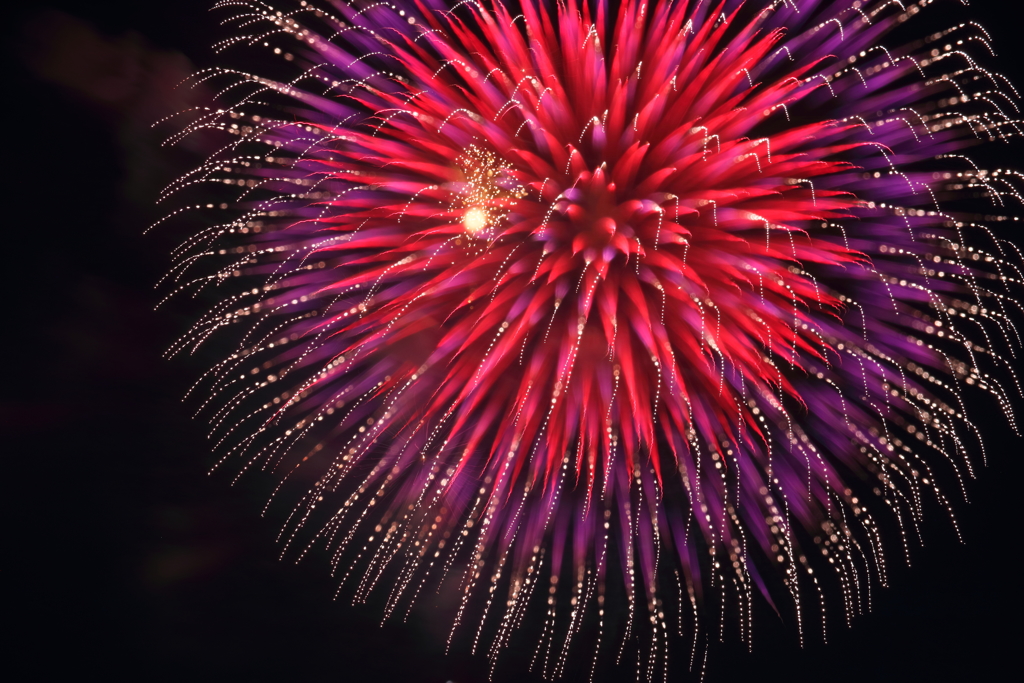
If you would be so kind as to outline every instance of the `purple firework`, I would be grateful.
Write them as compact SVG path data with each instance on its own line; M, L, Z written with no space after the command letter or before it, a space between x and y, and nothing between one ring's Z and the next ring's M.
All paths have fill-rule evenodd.
M741 640L751 642L753 605L763 598L803 633L825 630L824 595L835 591L846 621L869 608L871 582L885 582L887 557L905 553L929 499L950 508L938 482L959 483L985 451L965 408L966 393L979 389L1008 416L1018 382L1000 353L1017 345L1019 253L960 206L972 198L990 203L988 221L1018 220L1002 213L1019 200L1016 171L981 168L964 153L971 145L1003 141L1020 132L1013 85L976 62L964 45L991 50L983 28L963 23L899 48L881 42L934 3L809 0L519 1L306 4L283 13L260 3L230 0L241 34L220 45L268 48L295 67L283 80L222 68L200 74L235 105L202 113L190 129L215 128L232 136L219 153L168 190L199 192L211 183L233 186L236 199L181 209L220 207L228 217L185 242L170 277L179 292L226 291L172 351L192 351L213 336L233 335L233 351L198 383L223 458L281 473L281 497L299 491L281 538L297 557L325 547L341 584L359 602L379 591L389 614L406 614L421 593L441 588L459 596L452 627L495 662L535 610L543 621L530 667L548 677L561 676L573 655L593 666L635 641L642 675L666 675L672 640L687 644L678 668L700 666L702 642L720 637L731 614Z

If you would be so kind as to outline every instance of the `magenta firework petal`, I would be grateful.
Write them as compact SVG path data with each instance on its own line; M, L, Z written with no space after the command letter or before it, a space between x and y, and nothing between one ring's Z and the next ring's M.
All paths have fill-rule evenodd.
M963 150L1019 134L1013 85L972 58L962 45L989 47L983 29L964 23L903 47L883 48L882 39L933 3L695 0L644 3L464 1L449 9L426 0L415 4L338 3L279 12L257 2L229 1L245 34L224 43L264 46L296 66L288 81L220 68L201 75L237 103L196 122L236 136L212 159L170 189L220 182L238 189L229 222L207 227L182 247L172 277L183 291L227 291L173 351L190 351L226 327L237 347L198 384L223 457L281 473L283 493L300 491L281 538L296 558L325 547L344 590L360 602L376 591L386 597L386 614L405 614L421 592L448 585L460 598L451 627L494 661L536 611L533 670L557 678L573 656L589 669L635 640L644 676L662 675L672 639L687 644L679 669L732 618L749 643L753 605L764 598L801 633L825 629L824 595L840 594L837 622L869 609L871 582L885 580L887 558L904 556L929 500L950 507L938 484L956 489L984 453L965 406L968 395L986 396L1007 415L1018 382L1000 353L1017 345L1019 253L977 220L964 202L986 200L991 223L1019 201L1016 172L978 167Z

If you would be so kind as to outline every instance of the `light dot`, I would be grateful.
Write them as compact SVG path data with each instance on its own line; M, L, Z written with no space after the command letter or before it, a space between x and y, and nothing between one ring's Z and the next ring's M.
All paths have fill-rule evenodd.
M485 227L487 223L487 217L484 211L478 208L471 208L463 215L463 225L471 234L475 234Z

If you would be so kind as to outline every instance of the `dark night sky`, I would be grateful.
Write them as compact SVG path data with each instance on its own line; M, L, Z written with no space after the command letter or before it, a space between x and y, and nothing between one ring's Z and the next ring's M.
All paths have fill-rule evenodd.
M185 233L185 225L144 237L141 230L163 211L152 205L155 189L198 160L194 151L161 152L147 124L174 96L164 83L184 67L182 54L198 67L218 63L208 45L227 34L201 0L157 3L119 0L103 3L26 3L8 24L8 123L3 154L8 171L7 252L2 395L5 613L9 680L88 674L110 680L216 679L353 681L472 682L486 680L485 660L442 653L446 627L423 618L379 626L378 609L331 601L335 587L318 558L299 566L277 560L276 528L282 509L266 520L258 515L272 481L254 477L230 488L231 470L207 477L212 459L201 426L179 400L202 364L161 359L160 354L195 314L184 304L153 312L160 293L152 288L169 263L168 252ZM894 568L890 589L875 589L875 611L847 630L833 626L832 643L799 649L789 628L761 613L752 656L732 645L713 651L709 681L804 680L827 675L829 681L987 680L1016 679L1020 592L1018 487L1024 440L1013 437L993 419L988 465L968 487L971 503L956 506L966 542L963 546L936 510L926 521L925 547L913 551L914 568ZM114 83L55 78L53 69L73 69L52 54L80 54L48 45L31 18L47 6L60 8L94 26L112 50ZM998 0L974 0L972 12L995 36L999 68L1024 85L1019 23ZM125 95L116 89L134 69L161 83ZM62 46L88 51L80 26L66 24ZM533 681L499 668L498 681ZM1021 157L1019 142L1009 153L1010 162ZM530 655L511 651L505 661Z

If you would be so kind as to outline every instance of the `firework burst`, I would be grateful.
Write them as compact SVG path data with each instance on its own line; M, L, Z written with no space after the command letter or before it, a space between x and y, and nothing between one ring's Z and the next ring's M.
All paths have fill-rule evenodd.
M964 406L968 385L987 393L1009 418L1017 380L1000 354L1016 345L1018 253L958 207L958 197L990 202L989 221L1017 220L1002 213L1019 201L1016 172L978 167L962 150L1017 135L1016 90L965 52L964 44L991 51L983 29L966 23L889 50L880 41L933 3L817 1L463 2L449 9L425 0L417 4L339 3L280 12L259 3L229 2L242 33L220 47L263 46L295 67L290 81L219 68L199 75L237 104L201 113L191 129L214 127L234 136L210 161L169 188L169 194L221 184L236 188L228 222L212 224L181 246L170 278L179 292L227 292L171 351L192 351L223 328L237 346L197 384L223 457L281 473L283 492L300 491L281 538L295 557L326 547L343 588L358 601L382 593L387 615L404 615L422 592L451 585L461 597L451 627L495 662L533 611L544 624L532 641L534 671L557 678L575 656L588 668L633 646L644 678L667 674L671 640L687 643L673 667L701 668L703 644L729 630L751 642L754 604L763 597L799 632L825 633L824 594L841 593L838 621L869 608L872 582L885 582L887 557L906 555L926 506L950 507L938 482L959 486L985 452Z

